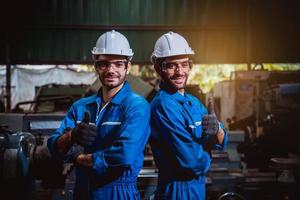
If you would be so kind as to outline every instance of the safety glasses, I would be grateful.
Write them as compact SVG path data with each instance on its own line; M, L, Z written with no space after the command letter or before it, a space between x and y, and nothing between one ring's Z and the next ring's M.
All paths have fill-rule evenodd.
M103 60L99 61L95 61L94 65L95 67L96 68L103 71L107 70L111 67L113 68L111 69L118 71L122 71L126 69L127 69L128 65L128 61L126 60L112 61Z
M174 71L179 69L185 72L189 71L192 67L193 63L192 64L192 60L186 60L188 61L178 62L162 62L162 70L165 71Z

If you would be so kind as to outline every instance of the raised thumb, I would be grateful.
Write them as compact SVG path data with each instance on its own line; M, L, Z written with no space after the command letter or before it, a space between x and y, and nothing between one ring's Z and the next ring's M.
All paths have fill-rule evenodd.
M208 114L215 114L214 105L213 99L214 98L210 97L208 99L208 107L207 105L208 110Z
M81 121L88 124L90 121L90 113L87 111L85 111L83 120Z

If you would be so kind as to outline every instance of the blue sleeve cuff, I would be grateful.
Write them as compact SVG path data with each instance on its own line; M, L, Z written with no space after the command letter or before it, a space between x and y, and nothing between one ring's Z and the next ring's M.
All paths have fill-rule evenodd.
M59 154L57 150L56 145L58 138L62 135L57 134L53 134L52 136L48 138L47 142L47 146L50 153L53 157L59 157Z
M71 163L73 163L78 155L84 152L84 147L82 147L78 145L73 145L69 150L65 156L63 158L64 162Z
M221 127L224 133L224 138L222 144L215 144L214 146L215 150L223 150L227 147L228 139L228 135L223 123L220 123L220 129Z
M95 170L98 175L101 175L105 173L107 169L107 163L105 161L104 157L104 153L103 151L99 151L97 152L92 154L93 164L93 166L92 166L94 170Z

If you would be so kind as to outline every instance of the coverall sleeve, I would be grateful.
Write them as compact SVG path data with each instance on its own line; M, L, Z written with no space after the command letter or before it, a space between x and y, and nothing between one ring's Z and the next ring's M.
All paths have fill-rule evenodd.
M165 103L163 102L152 107L151 114L151 127L156 130L153 130L154 133L159 134L159 136L153 136L158 138L156 139L158 143L165 154L167 154L163 156L168 159L176 169L177 167L179 171L181 171L198 175L204 173L208 170L210 163L210 158L208 154L204 151L202 145L195 141L194 140L189 129L190 128L186 121L184 117L184 113L176 108L176 105L172 105L172 102Z
M150 134L149 122L150 120L150 107L148 103L144 100L136 101L130 105L125 112L125 116L122 122L119 133L117 134L112 144L107 148L103 150L98 151L92 154L93 160L93 168L98 175L102 175L106 173L109 168L118 167L129 167L133 164L143 151L144 149Z
M216 144L215 147L216 150L224 150L227 146L228 141L229 137L228 139L228 134L226 129L223 123L220 123L220 129L221 127L224 132L224 138L222 144Z
M56 148L56 142L59 137L63 134L66 128L74 128L76 124L76 113L73 106L71 106L66 115L61 123L60 127L48 138L47 143L48 148L52 156L57 157L59 157L60 156ZM67 160L68 160L68 158L64 158Z

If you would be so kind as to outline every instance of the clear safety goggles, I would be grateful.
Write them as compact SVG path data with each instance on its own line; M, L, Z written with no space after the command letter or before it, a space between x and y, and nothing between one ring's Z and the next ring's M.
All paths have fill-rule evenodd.
M162 70L165 71L174 71L179 69L185 72L189 71L192 67L193 63L192 64L192 60L186 60L188 61L178 62L162 62Z
M104 60L100 60L102 61L95 61L94 66L100 70L104 71L109 69L111 66L114 70L118 71L122 71L126 69L127 69L128 65L128 61L126 60L110 61Z

